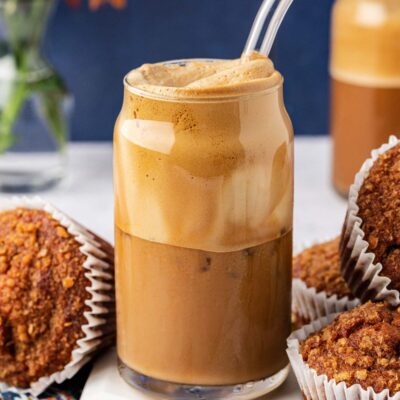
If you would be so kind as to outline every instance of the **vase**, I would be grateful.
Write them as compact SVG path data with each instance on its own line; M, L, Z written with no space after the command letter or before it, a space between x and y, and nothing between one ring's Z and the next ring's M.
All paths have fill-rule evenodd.
M41 50L47 24L54 4L53 0L0 0L0 192L32 192L49 188L61 181L66 172L66 152L69 133L68 125L72 104L72 99L61 77L42 55Z

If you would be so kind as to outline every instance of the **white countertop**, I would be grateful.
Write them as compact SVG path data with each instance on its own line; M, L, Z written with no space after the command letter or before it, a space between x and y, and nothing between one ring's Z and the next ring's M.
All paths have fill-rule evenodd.
M346 206L346 202L333 191L330 180L330 146L328 138L322 137L314 138L296 138L295 145L295 203L294 234L295 246L315 240L331 237L339 233L343 222ZM106 239L113 241L113 203L112 180L112 147L110 143L82 143L71 145L69 176L64 183L55 189L41 194L43 198L53 203L59 208ZM85 389L82 400L98 400L101 392L101 400L149 399L125 385L117 374L115 366L115 354L111 351L97 363ZM302 398L298 390L294 377L290 376L288 380L282 388L263 398L267 400L298 400Z

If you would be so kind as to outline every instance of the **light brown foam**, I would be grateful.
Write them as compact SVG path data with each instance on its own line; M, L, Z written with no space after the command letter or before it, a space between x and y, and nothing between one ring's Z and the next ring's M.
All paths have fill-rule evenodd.
M116 223L124 231L147 240L184 247L220 252L237 250L253 246L278 237L291 229L293 192L292 185L292 139L290 122L282 111L279 92L239 101L214 104L198 103L192 104L164 102L128 96L126 100L135 106L125 110L116 127L119 133L115 138L116 202Z
M399 45L400 29L400 3L396 0L338 0L334 8L332 28L332 44L331 73L334 78L344 82L373 87L400 87L400 49Z
M129 85L144 92L169 97L178 98L215 97L230 95L235 95L267 89L278 84L281 78L279 73L275 69L270 59L258 53L254 53L249 56L234 60L192 60L182 63L146 64L130 72L126 78Z
M330 70L331 75L335 80L350 84L367 87L374 88L400 88L400 78L377 76L379 75L372 76L367 74L363 74L363 72L349 72L343 69L343 70L332 68Z
M282 89L280 79L278 85L266 92L257 91L248 96L210 102L172 101L137 94L126 87L124 105L116 125L115 150L116 223L123 231L146 240L177 246L218 252L233 251L254 246L279 237L291 229L293 192L292 185L292 132L290 122L282 105ZM138 68L152 88L171 88L163 85L183 85L194 96L193 88L211 89L217 87L246 84L250 78L263 76L259 68L269 70L274 67L267 58L256 55L243 65L240 60L211 62L190 61L183 67L154 65ZM268 72L266 79L276 73Z

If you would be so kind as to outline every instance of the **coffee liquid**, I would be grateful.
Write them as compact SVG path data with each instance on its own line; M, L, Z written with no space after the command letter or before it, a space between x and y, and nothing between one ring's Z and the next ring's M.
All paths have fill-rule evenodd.
M144 240L128 234L117 228L116 237L118 260L117 278L118 282L118 355L124 363L137 372L166 381L199 385L225 385L261 379L272 375L286 366L288 361L285 355L286 338L290 333L291 250L292 246L291 231L276 239L254 247L237 251L219 253L176 247Z

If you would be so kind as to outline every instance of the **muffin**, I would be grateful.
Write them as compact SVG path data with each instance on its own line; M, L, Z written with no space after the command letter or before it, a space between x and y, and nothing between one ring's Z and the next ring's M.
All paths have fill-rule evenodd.
M327 398L352 400L356 398L373 399L378 394L387 400L391 396L400 396L400 309L392 306L385 302L376 303L369 302L335 317L332 316L316 321L308 327L294 333L288 340L288 353L304 396L308 399L323 399Z
M293 300L292 307L294 319L296 326L300 326L317 318L336 312L340 312L354 307L359 304L359 300L355 299L341 275L340 267L339 246L339 237L322 243L316 244L304 250L293 258Z
M0 211L0 381L10 386L26 388L37 394L54 381L60 382L72 376L89 357L93 353L103 346L109 343L114 334L114 311L112 307L112 268L113 250L111 246L73 222L64 215L39 200L21 200L22 205Z
M357 176L356 183L352 186L342 242L341 251L343 274L353 293L364 301L371 299L381 300L386 299L395 305L400 304L399 298L400 282L400 159L400 145L397 139L392 138L389 144L374 152L371 159L366 162Z

